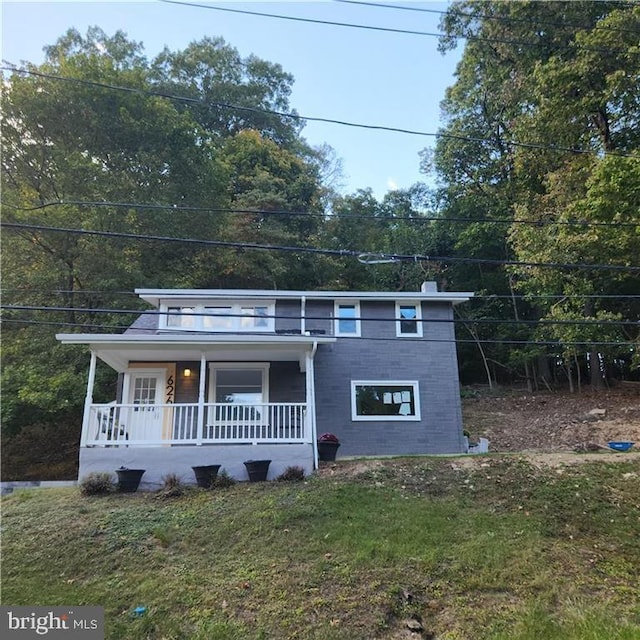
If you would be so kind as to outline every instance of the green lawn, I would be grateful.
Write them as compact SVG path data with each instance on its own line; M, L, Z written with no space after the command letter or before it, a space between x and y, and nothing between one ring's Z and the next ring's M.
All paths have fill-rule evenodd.
M492 640L637 640L640 636L640 467L632 459L539 470L518 457L492 455L476 459L472 469L454 458L417 458L386 460L357 474L354 463L338 463L334 472L299 483L242 484L212 491L194 489L177 498L138 493L86 498L75 489L21 491L2 499L2 602L10 605L104 605L108 638L115 640L304 638L323 639L405 638L408 619L420 619L424 632L411 634L416 638ZM136 606L148 607L143 617L131 615Z

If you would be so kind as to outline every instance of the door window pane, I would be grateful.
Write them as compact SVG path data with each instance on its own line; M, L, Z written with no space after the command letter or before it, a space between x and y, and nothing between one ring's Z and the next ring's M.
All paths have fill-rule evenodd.
M134 380L133 404L154 404L156 400L156 392L157 382L155 377L136 377Z

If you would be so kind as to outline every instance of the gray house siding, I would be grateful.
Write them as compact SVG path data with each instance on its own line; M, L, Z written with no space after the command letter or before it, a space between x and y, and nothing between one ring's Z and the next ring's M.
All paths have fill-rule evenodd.
M297 300L277 300L275 310L275 328L276 332L296 332L300 330L301 301Z
M306 402L306 378L305 373L300 372L299 362L272 362L269 369L269 401L275 403Z
M333 335L333 303L326 301L313 301L307 301L306 308L306 326L309 331L323 333L327 335Z
M452 319L452 307L447 304L423 303L423 338L396 338L395 306L392 302L361 303L361 317L380 319L362 321L362 338L340 338L335 345L324 345L317 351L315 368L317 424L318 432L329 431L336 434L341 442L340 455L380 455L460 452L464 450L453 323L443 321ZM351 414L351 380L414 380L418 382L421 413L421 421L353 421ZM363 338L377 338L373 342Z

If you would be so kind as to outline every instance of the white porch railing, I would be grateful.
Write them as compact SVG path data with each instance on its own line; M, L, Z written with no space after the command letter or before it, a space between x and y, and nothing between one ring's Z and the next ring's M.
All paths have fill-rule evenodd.
M205 403L203 421L198 419L199 404L193 403L175 403L150 405L128 404L94 404L90 405L87 430L82 440L85 446L143 446L263 443L308 443L312 441L306 403L263 403L247 405L220 403Z

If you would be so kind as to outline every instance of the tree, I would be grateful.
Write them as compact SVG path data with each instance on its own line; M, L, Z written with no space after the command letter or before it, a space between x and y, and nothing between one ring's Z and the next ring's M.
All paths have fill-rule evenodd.
M180 52L164 52L150 63L140 45L119 32L112 36L92 27L84 37L72 29L46 50L45 63L25 66L32 74L11 73L4 80L2 143L2 212L5 222L102 232L282 244L310 242L318 224L311 218L241 217L231 214L230 207L320 211L318 159L299 136L301 121L269 114L264 110L289 110L288 99L293 79L278 66L252 56L245 60L221 39L206 39ZM243 286L273 269L271 283L302 279L308 267L298 256L266 254L266 262L242 260L243 276L226 250L211 250L185 244L30 229L7 229L2 238L4 304L61 306L60 312L5 313L5 341L11 344L3 358L4 428L17 429L27 414L55 417L64 408L81 407L87 357L79 350L68 350L59 358L52 323L63 323L66 330L102 331L126 325L135 316L91 313L92 308L135 309L142 303L124 292L140 287L195 287L241 281ZM56 371L42 361L42 353L55 353ZM159 96L170 93L190 100Z
M449 90L442 106L447 120L434 152L434 164L443 184L441 192L443 218L470 218L470 223L451 228L457 250L498 260L565 262L607 262L623 264L630 258L610 251L614 235L626 246L633 245L634 228L568 226L551 224L579 214L579 219L594 223L616 219L602 210L616 201L612 192L601 198L598 213L589 202L602 177L600 171L626 174L631 180L637 179L630 167L612 166L604 153L637 151L640 114L637 89L640 73L637 35L640 23L640 6L608 2L507 3L470 1L453 3L441 24L447 35L440 43L444 51L461 37L468 38L455 83ZM626 286L627 279L612 272L582 273L524 267L513 269L491 269L491 281L478 268L457 270L458 281L465 280L477 290L490 283L492 293L507 295L511 293L585 295L591 290L612 294ZM513 320L544 320L550 307L537 301L522 302L513 297ZM476 218L513 220L512 226L472 222ZM635 318L632 306L623 305L619 317ZM523 359L529 380L534 373L534 360ZM635 195L623 189L624 211ZM532 227L521 221L529 219L549 223L542 227ZM582 310L583 318L595 318L595 311L587 306ZM587 358L592 363L600 360L600 355L592 353ZM581 334L586 342L592 327L586 327ZM520 330L519 340L528 336ZM530 339L542 334L528 333Z

